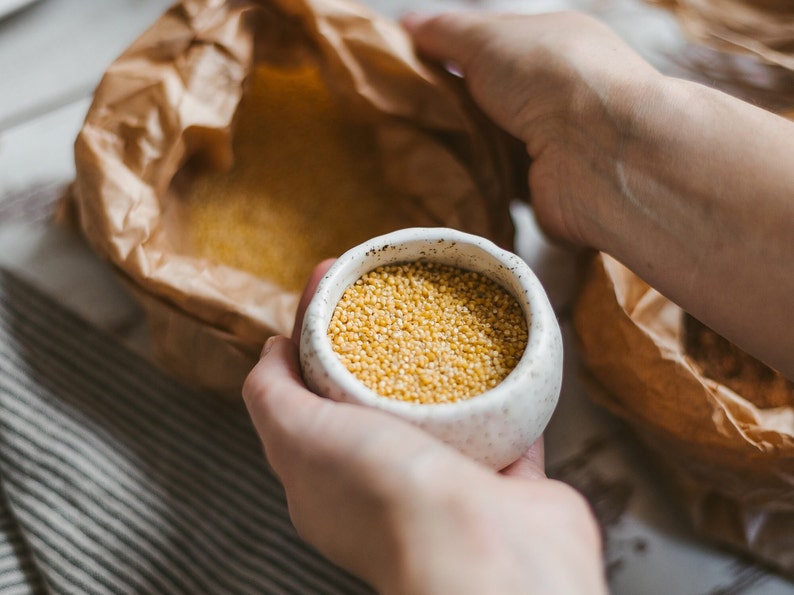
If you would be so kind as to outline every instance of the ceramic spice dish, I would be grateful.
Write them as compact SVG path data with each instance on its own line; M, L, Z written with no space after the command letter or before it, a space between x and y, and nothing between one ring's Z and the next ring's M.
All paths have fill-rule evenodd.
M336 261L321 280L304 316L300 345L300 357L304 379L312 390L331 399L375 407L400 417L427 431L472 458L495 469L503 468L520 457L543 432L557 404L562 378L562 339L556 317L543 288L536 276L522 259L481 237L446 228L408 228L374 238L349 250ZM335 308L347 289L365 274L378 267L415 261L432 262L482 274L506 289L518 302L526 319L528 332L527 345L515 368L494 387L473 397L450 403L418 403L381 396L368 387L348 370L333 348L328 331Z

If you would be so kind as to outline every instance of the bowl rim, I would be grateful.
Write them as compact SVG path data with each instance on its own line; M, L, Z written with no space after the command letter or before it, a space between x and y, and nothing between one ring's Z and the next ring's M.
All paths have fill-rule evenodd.
M301 365L307 357L314 357L313 365L319 364L328 378L333 380L351 401L397 413L405 418L420 419L428 416L456 418L464 408L470 414L485 413L501 406L507 410L511 393L529 378L541 377L544 373L537 368L546 360L536 355L550 347L558 330L556 315L540 282L527 263L514 253L499 247L487 238L445 227L410 227L374 237L348 250L337 259L322 277L304 315L300 338ZM419 403L395 399L380 395L368 387L346 368L328 340L327 328L337 303L344 291L364 273L382 265L423 259L435 262L444 262L434 254L426 254L419 258L399 258L399 248L420 244L442 249L460 244L468 246L488 258L467 260L456 266L484 274L504 287L519 302L527 322L528 338L524 352L515 368L496 386L480 394L453 403ZM510 287L480 266L486 260L500 268L506 278L514 281ZM388 250L392 251L394 257L385 262L364 266ZM353 280L336 287L334 283L347 276ZM548 322L549 315L554 318L553 324Z

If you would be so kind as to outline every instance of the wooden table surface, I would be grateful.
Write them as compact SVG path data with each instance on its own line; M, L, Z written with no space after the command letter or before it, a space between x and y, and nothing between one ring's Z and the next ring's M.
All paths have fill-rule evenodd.
M39 0L0 20L0 265L16 271L65 304L144 355L150 353L144 315L113 276L76 235L51 222L52 206L74 176L73 142L90 102L91 95L107 65L171 4L165 0ZM794 586L757 565L695 538L627 428L590 403L579 381L568 312L574 284L575 254L549 245L538 232L526 207L514 211L519 225L517 249L542 278L563 324L566 346L566 368L561 401L546 435L549 473L579 488L590 500L605 530L606 560L611 592L618 594L669 595L794 594ZM457 7L530 12L577 8L603 19L657 67L670 74L679 74L675 58L687 44L671 15L636 0L530 0L526 1L474 0L369 0L366 4L394 18L408 10L443 10ZM0 11L14 2L0 2Z

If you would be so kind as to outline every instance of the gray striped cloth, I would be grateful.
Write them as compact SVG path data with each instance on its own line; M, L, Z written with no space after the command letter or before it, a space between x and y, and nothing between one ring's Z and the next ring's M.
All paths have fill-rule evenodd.
M241 402L232 402L188 390L155 369L151 365L8 273L0 273L0 584L2 595L36 593L371 593L369 587L332 565L300 540L289 521L283 489L266 469L260 445Z

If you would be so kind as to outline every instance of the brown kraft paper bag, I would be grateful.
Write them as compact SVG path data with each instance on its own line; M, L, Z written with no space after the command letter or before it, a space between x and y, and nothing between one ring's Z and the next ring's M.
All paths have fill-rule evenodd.
M699 323L611 257L600 254L591 259L574 311L574 322L591 398L627 422L650 450L654 452L693 526L703 535L754 556L794 577L794 384L747 355Z
M186 0L171 8L109 67L98 88L75 145L76 180L64 205L96 252L111 263L148 315L155 358L189 385L236 397L267 336L290 333L301 287L313 265L379 233L409 226L448 226L484 236L510 248L514 237L508 202L527 191L513 142L486 120L470 102L458 77L419 60L400 25L344 0L280 0L249 2ZM342 159L333 139L350 146L353 157ZM271 263L283 278L259 272L259 264ZM284 195L279 203L268 196L270 180ZM347 193L371 195L348 204ZM292 184L305 189L291 196ZM294 119L281 123L285 112ZM291 97L292 87L304 90ZM268 105L278 106L271 117Z

